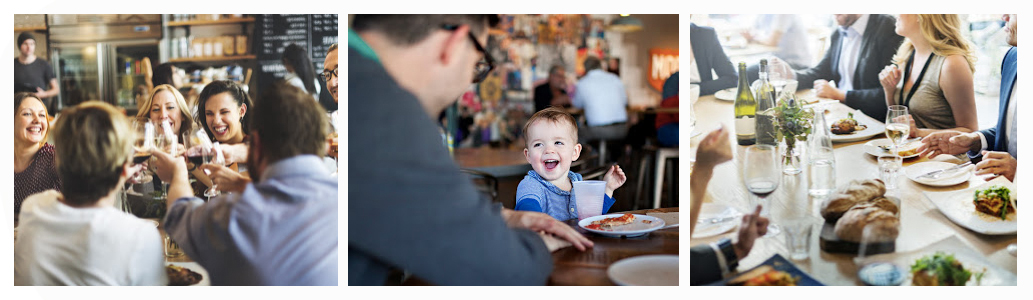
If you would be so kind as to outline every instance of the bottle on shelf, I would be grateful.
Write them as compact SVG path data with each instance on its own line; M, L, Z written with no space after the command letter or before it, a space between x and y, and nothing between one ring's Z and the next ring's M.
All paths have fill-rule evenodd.
M778 144L774 121L775 93L775 87L769 82L767 59L760 59L759 79L755 84L754 94L757 103L756 116L756 143L777 146Z
M756 144L756 114L757 104L753 96L747 77L745 62L739 62L738 68L739 70L739 78L737 92L734 104L735 121L734 123L738 144L744 146Z

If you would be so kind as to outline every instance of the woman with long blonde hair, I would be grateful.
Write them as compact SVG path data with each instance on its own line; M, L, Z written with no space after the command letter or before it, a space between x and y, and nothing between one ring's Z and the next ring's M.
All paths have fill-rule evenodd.
M141 108L136 116L137 120L156 122L159 121L167 121L171 122L173 131L180 137L185 133L189 132L194 126L194 117L190 114L191 109L187 104L184 97L177 89L170 85L166 84L162 84L157 86L150 91L150 96Z
M887 105L907 105L911 116L911 136L923 137L935 131L945 129L970 132L978 128L973 86L974 58L970 44L961 34L962 23L958 16L953 14L923 14L921 15L900 15L896 22L896 33L906 38L894 58L894 64L886 67L880 74L880 80L885 92Z

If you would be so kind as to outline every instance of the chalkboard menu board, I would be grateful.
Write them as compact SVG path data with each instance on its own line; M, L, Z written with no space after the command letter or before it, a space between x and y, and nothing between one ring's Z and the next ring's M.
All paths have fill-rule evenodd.
M256 15L255 41L256 53L259 67L254 75L258 88L269 86L277 80L280 80L287 74L281 59L284 48L293 43L303 47L308 50L316 72L322 72L326 53L331 45L338 42L338 14L317 14L313 15L299 14L268 14L266 15ZM336 110L337 106L331 95L326 91L325 82L316 77L320 85L320 103L329 111Z

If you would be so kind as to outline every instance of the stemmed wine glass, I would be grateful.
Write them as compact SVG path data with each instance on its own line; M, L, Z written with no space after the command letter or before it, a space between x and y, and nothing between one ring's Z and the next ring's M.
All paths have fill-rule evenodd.
M750 146L746 149L743 167L743 179L746 186L749 191L759 199L756 203L766 204L761 214L770 215L771 205L768 203L763 203L766 197L776 190L780 182L782 171L779 164L779 157L777 147L770 145L759 144ZM773 222L770 222L765 237L775 236L781 232L780 228Z
M212 147L203 152L203 163L208 164L208 163L215 164L222 166L226 164L223 156L218 142L215 142ZM213 180L211 186L205 191L204 196L209 198L217 196L220 194L217 187ZM210 176L210 171L204 170L205 174Z
M888 107L888 111L886 117L886 123L885 130L887 138L892 142L894 151L892 155L899 156L899 151L898 147L909 137L910 131L910 125L907 117L909 114L907 106L901 105L893 105Z
M790 82L795 82L793 70L788 64L780 59L769 59L769 64L768 68L769 80L776 90L776 99L781 98L781 93L786 92L795 93L795 85L789 85ZM788 85L794 87L792 91L784 90Z
M154 127L152 123L144 121L134 121L132 126L134 137L134 149L133 164L141 164L148 160L151 156L154 149L153 139L151 138L154 134ZM143 196L139 192L135 192L132 188L135 183L147 183L151 181L151 174L145 169L138 172L129 179L130 183L126 188L126 194L137 196Z
M178 137L174 132L172 125L170 120L159 120L154 134L155 140L155 149L166 153L173 156L177 156ZM167 191L169 184L168 182L162 182L162 188L160 198L164 199L167 195Z

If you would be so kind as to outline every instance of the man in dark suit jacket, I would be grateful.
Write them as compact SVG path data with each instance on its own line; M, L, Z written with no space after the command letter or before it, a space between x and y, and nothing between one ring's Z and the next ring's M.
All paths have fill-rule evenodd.
M819 97L838 100L853 108L859 109L867 115L877 119L884 118L887 108L884 94L878 76L879 72L887 65L891 63L892 58L903 41L903 37L895 33L895 20L892 16L878 14L864 15L854 14L850 15L838 14L835 19L841 27L831 34L831 46L819 64L812 68L796 71L799 89L814 88ZM829 80L838 83L838 87L830 85Z
M692 54L695 59L699 75L700 95L711 95L721 90L737 86L737 73L729 59L724 52L714 29L710 27L697 26L696 24L690 22L690 42ZM693 78L690 77L690 83L698 83L693 81ZM713 73L716 72L718 77L714 78Z
M931 158L941 154L955 155L967 152L970 159L974 162L978 161L976 168L976 175L993 174L988 180L1004 175L1008 180L1014 180L1017 168L1017 104L1013 98L1017 93L1017 39L1016 35L1017 23L1017 18L1015 14L1003 16L1006 23L1005 30L1008 34L1008 43L1012 46L1005 55L1001 68L1001 77L999 117L995 127L986 129L971 133L963 133L956 131L937 132L922 139L924 145L919 148L923 155L927 155Z

